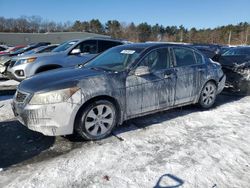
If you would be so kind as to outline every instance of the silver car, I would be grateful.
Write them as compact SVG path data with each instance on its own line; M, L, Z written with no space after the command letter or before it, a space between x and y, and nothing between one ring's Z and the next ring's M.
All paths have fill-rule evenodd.
M87 140L94 140L103 138L110 134L115 125L122 124L125 120L168 109L181 106L198 103L202 108L211 108L215 102L217 94L221 92L225 84L225 77L220 65L203 56L200 52L192 48L180 45L145 43L139 43L137 44L122 45L110 49L90 61L82 67L70 68L52 71L34 76L21 82L14 97L12 105L14 113L20 122L32 130L40 132L46 135L67 135L75 132Z
M14 79L18 81L21 81L38 73L58 68L70 67L79 64L86 62L94 57L100 53L112 47L123 44L123 42L119 40L115 40L107 38L89 38L84 40L78 39L65 42L56 48L50 53L36 54L24 56L23 58L13 59L10 63L7 70L7 74L10 79Z
M12 57L6 56L1 56L0 59L0 73L4 74L5 76L6 70L8 68L8 64L16 64L14 63L20 60L25 59L32 57L35 54L39 54L43 53L50 52L59 45L57 44L50 44L52 45L40 46L38 47L25 52L21 53L16 56Z

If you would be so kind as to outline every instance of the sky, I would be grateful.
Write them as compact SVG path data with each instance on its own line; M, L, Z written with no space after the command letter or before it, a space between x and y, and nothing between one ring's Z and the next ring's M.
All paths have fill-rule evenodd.
M133 22L136 24L146 22L153 25L157 23L164 26L183 25L187 28L213 28L219 26L230 24L236 24L240 22L250 22L250 0L0 0L0 16L7 18L17 18L21 16L40 16L45 20L59 22L74 22L75 20L86 21L93 19L98 19L103 23L109 20L116 20L127 23Z

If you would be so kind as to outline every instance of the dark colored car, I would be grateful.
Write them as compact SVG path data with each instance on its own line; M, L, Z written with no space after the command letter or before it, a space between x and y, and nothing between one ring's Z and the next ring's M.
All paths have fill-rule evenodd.
M216 44L194 44L190 45L190 46L195 48L201 52L207 57L212 59L215 55L224 53L224 49L225 50L229 47L225 46L224 46Z
M249 94L250 92L250 46L245 46L247 47L239 47L231 48L221 55L217 55L212 59L220 63L224 72L227 76L226 83L227 86L232 87L234 91L239 91L242 93Z
M214 104L217 94L221 92L225 83L225 77L218 63L214 63L204 56L198 50L180 45L145 43L138 43L114 47L104 52L81 67L56 70L36 75L21 82L15 95L12 106L15 116L26 126L30 129L40 132L46 135L64 135L71 134L75 131L85 139L90 140L100 139L110 134L115 125L120 124L124 121L133 118L176 107L198 103L204 108L210 108Z

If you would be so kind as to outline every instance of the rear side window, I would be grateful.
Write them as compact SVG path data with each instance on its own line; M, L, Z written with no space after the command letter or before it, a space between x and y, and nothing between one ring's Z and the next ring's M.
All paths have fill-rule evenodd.
M203 59L202 55L198 54L200 53L194 52L195 53L196 61L198 64L202 64L203 63Z
M106 50L115 46L121 45L123 43L112 41L99 41L99 46L98 44L99 50L98 48L98 53L100 53Z
M37 53L41 53L50 52L57 46L50 46L52 47L48 47L44 49Z
M195 59L193 51L189 49L183 48L173 48L173 51L175 56L176 62L176 66L186 66L196 64L196 59Z
M142 61L140 64L140 66L147 66L151 69L149 70L155 71L163 69L166 69L171 67L170 62L170 58L168 48L162 48L160 49L154 50L147 55L146 56Z
M95 40L88 40L86 41L85 41L77 45L74 49L80 49L81 53L83 53L96 54L97 52L97 41Z

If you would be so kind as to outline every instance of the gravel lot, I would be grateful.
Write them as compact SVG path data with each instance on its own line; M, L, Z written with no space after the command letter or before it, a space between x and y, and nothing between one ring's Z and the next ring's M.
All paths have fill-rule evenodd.
M118 127L109 138L94 142L85 142L80 140L61 137L47 137L27 129L15 120L10 108L10 96L0 96L0 187L109 187L200 187L250 187L250 97L236 97L224 95L219 95L216 107L206 112L195 106L189 106L151 115L146 117L131 120Z

